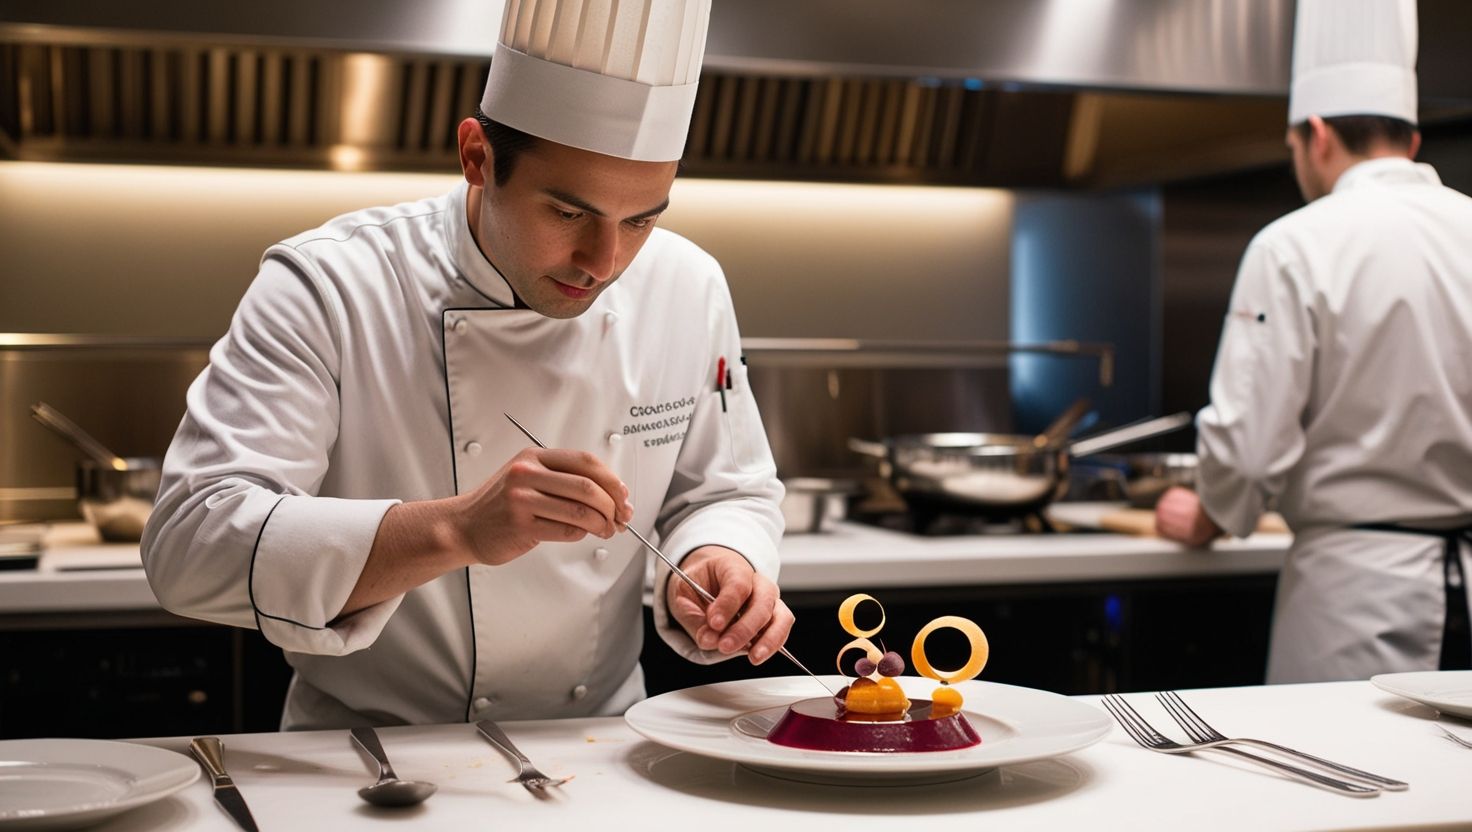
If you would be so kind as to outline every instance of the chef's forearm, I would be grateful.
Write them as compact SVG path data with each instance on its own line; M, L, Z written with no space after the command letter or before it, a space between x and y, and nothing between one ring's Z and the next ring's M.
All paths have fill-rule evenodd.
M384 516L363 569L338 618L403 594L444 574L475 562L456 522L455 498L396 504Z

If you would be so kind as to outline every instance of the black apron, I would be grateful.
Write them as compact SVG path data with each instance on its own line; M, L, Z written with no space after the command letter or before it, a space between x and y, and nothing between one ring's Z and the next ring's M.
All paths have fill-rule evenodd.
M1445 603L1445 616L1439 664L1439 670L1461 670L1472 669L1472 618L1469 614L1465 577L1462 569L1459 551L1461 542L1472 542L1472 525L1442 530L1412 527L1393 523L1369 523L1352 526L1358 530L1386 532L1436 537L1445 541L1443 562Z

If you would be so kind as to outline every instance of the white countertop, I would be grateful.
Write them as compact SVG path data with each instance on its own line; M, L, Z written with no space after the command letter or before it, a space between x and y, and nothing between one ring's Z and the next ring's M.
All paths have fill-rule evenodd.
M781 588L791 591L860 587L869 588L1056 583L1108 580L1171 578L1278 572L1293 538L1285 534L1260 534L1241 540L1220 540L1209 550L1194 550L1162 539L1105 533L1077 533L924 537L853 523L837 523L826 533L785 536L781 549Z
M828 589L1062 583L1107 580L1153 579L1277 572L1281 566L1292 536L1263 534L1243 540L1220 541L1210 550L1193 550L1160 539L1101 533L923 537L852 523L839 523L823 534L787 535L781 546L782 569L780 583L785 591L820 591ZM36 570L0 571L0 614L155 610L159 608L143 573L137 544L101 544L87 525L78 523L53 525L46 533L47 547Z
M1417 827L1472 828L1472 802L1465 793L1472 753L1437 735L1434 711L1361 682L1343 683L1203 690L1183 694L1204 717L1226 731L1261 737L1410 783L1410 789L1357 800L1309 787L1218 754L1167 756L1139 748L1119 729L1094 746L1064 757L1004 767L995 773L943 785L882 788L813 785L772 779L728 762L675 751L642 739L619 718L505 723L506 732L548 775L575 777L557 793L540 801L507 780L514 771L508 761L463 724L380 729L383 743L400 776L439 783L439 792L419 808L395 811L370 809L354 793L374 777L343 731L224 736L226 764L261 829L439 829L698 830L702 832L852 829L1045 830L1106 829L1159 830L1385 830ZM101 830L237 830L213 801L204 778L175 795L115 818ZM1160 729L1181 736L1151 696L1131 693L1126 697ZM187 737L139 741L183 752ZM1468 723L1450 724L1453 729L1472 735Z

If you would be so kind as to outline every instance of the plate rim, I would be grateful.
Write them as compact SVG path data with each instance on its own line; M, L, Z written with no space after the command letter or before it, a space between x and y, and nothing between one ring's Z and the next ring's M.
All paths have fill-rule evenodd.
M131 790L115 800L95 801L32 813L22 814L0 809L0 827L60 821L80 815L95 815L99 817L120 813L169 796L196 782L202 776L198 764L186 755L166 748L121 740L109 740L85 738L24 738L0 740L0 758L12 753L10 749L20 745L31 744L43 747L47 744L63 743L120 750L125 747L129 753L175 763L177 767L164 766L162 771L150 773L130 771L113 761L93 763L64 760L16 760L20 762L51 763L65 764L81 768L90 766L123 771L135 778ZM175 776L160 778L171 770L178 772Z
M785 748L773 753L805 756L764 756L744 751L747 747L754 752L760 739L735 737L729 753L714 754L709 748L651 733L638 723L642 711L661 698L677 696L695 690L789 681L804 681L809 677L807 676L758 677L720 682L672 691L642 700L625 712L625 723L647 740L676 750L744 765L787 770L863 776L903 775L963 771L979 771L1072 754L1098 743L1110 734L1114 726L1106 713L1086 703L1052 691L978 680L962 683L970 687L1006 689L1012 695L1043 696L1079 709L1081 718L1086 711L1095 723L1092 729L1081 728L1077 737L1056 748L1037 752L1023 752L997 759L966 757L975 748L910 755L827 753ZM1017 731L1007 714L990 714L983 710L972 710L976 716L1001 723ZM910 685L929 684L930 680L919 677L899 677ZM762 708L732 708L731 718ZM842 681L842 676L825 677L825 681ZM760 746L766 752L773 748Z
M1454 715L1472 718L1472 700L1465 703L1442 699L1437 694L1409 689L1397 684L1393 680L1402 679L1409 676L1421 676L1437 674L1464 674L1472 685L1472 670L1421 670L1376 674L1371 676L1369 681L1382 691L1414 701L1440 711L1444 711Z

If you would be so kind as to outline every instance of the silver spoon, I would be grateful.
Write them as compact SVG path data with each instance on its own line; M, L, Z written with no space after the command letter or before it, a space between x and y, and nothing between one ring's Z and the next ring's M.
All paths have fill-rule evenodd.
M375 784L359 789L358 795L368 803L382 807L404 807L416 805L431 796L437 789L436 784L399 779L393 769L374 729L370 727L356 727L350 730L351 738L376 761L380 770L379 780Z

